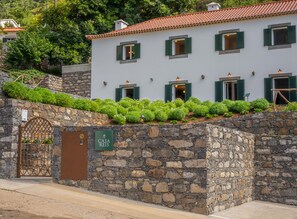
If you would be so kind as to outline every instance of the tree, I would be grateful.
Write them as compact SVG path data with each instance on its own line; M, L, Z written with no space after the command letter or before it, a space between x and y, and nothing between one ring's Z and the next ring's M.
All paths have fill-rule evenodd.
M52 44L42 35L40 31L20 31L17 39L13 41L8 43L8 51L5 57L5 63L11 67L16 68L39 68L41 63L44 59L49 57L49 55L52 50Z

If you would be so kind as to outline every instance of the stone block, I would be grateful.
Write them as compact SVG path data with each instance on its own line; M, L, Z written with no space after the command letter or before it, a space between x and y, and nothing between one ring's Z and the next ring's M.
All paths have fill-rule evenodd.
M158 126L153 126L149 128L149 132L148 133L149 137L154 138L155 138L159 136L159 130Z
M108 184L108 190L115 191L121 191L123 189L123 185L119 184Z
M184 162L185 166L188 168L202 168L206 167L206 160L202 159L192 159L194 160L189 160Z
M146 160L146 164L150 167L157 167L162 166L162 162L158 160L154 160L154 159L149 158L147 159Z
M192 194L193 193L206 193L207 192L206 189L203 188L196 184L191 184L190 189Z
M193 158L194 156L194 152L186 150L180 150L179 153L178 157L179 155L179 157L188 158Z
M131 156L133 152L132 151L124 150L119 150L117 151L116 152L116 156L121 157L130 157Z
M176 199L175 201L175 197L174 194L170 193L165 193L167 194L163 194L163 200L164 202L175 203Z
M109 156L107 157L111 156L114 156L116 153L116 151L103 151L99 153L104 156Z
M163 203L162 202L162 195L158 195L154 194L152 196L152 203L159 204Z
M137 185L138 185L137 181L133 181L129 180L130 181L126 181L125 184L125 188L126 190L137 189Z
M122 141L121 142L117 142L113 145L116 147L121 148L127 148L128 146L128 142L126 141Z
M151 169L150 171L149 169L148 176L159 179L163 177L164 175L164 170L162 169Z
M125 167L127 165L127 161L125 160L107 160L104 162L104 166L115 167Z
M138 177L136 178L143 177L147 174L143 171L141 170L133 170L131 174L132 177Z
M195 146L196 147L201 148L202 146L203 148L207 146L205 141L202 139L198 139L197 141L196 139Z
M157 184L156 187L156 192L163 192L161 193L168 192L169 191L168 186L169 185L165 182L161 182Z
M168 161L170 162L166 162L166 167L169 168L182 168L182 162L180 161Z
M182 178L181 174L180 174L175 171L168 171L165 176L165 178L174 179L178 179Z
M153 188L151 184L148 182L144 182L143 187L142 185L142 190L146 192L152 192Z
M150 157L148 158L153 157L153 154L150 152L146 150L143 150L142 152L142 156L146 158L147 158Z
M172 140L168 142L169 145L175 148L188 148L193 146L193 143L191 141L185 140Z

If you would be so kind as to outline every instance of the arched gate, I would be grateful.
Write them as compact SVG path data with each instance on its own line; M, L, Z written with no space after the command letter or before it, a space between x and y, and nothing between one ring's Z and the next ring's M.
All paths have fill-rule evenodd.
M53 128L50 122L43 118L39 117L35 117L27 122L27 123L24 127L20 127L19 134L19 147L18 154L19 152L18 161L18 170L17 177L26 176L32 176L37 177L44 176L51 176L52 155L53 137Z

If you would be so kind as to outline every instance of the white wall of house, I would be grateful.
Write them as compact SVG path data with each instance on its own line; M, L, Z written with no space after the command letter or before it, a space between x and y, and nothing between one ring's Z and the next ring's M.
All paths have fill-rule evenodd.
M264 97L264 78L265 78L281 69L285 72L297 75L297 64L296 60L297 48L297 43L292 44L291 48L268 50L263 41L263 29L268 28L268 25L287 23L291 23L291 25L297 25L297 15L282 16L229 23L218 24L188 28L123 36L101 39L92 40L92 73L91 98L115 98L115 88L117 88L127 80L131 83L140 87L140 98L159 99L164 99L165 93L165 84L175 80L177 76L192 83L192 95L202 100L215 100L215 81L222 77L226 77L229 72L234 76L238 76L242 79L245 79L245 93L250 93L250 100L258 98ZM215 50L215 34L222 30L239 29L244 32L244 48L240 50L240 53L226 54L219 55ZM169 59L165 54L165 42L170 36L187 35L192 38L192 53L186 58ZM121 64L116 59L116 46L125 41L136 41L141 44L141 58L135 63L129 63ZM201 74L205 75L205 80L201 79ZM103 81L107 81L107 85L103 85ZM256 73L252 77L252 71ZM153 77L153 81L149 80Z

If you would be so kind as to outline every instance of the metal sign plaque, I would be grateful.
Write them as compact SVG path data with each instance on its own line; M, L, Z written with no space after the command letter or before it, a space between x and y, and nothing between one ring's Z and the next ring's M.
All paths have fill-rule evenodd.
M95 150L104 151L106 150L109 151L114 149L113 144L114 140L113 139L113 131L111 130L102 130L98 131L95 131Z

